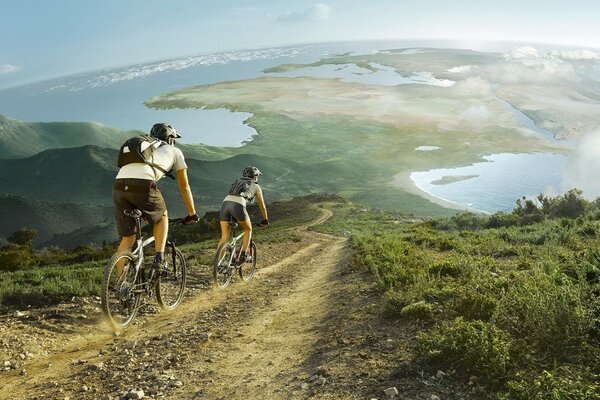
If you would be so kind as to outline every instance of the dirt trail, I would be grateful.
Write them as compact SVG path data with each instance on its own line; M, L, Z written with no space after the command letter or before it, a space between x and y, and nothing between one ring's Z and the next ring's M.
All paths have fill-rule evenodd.
M302 239L288 246L259 246L259 256L276 261L268 265L261 265L253 281L246 285L237 280L225 290L205 289L190 297L174 312L142 315L139 323L117 336L103 324L96 307L84 322L71 320L44 326L42 317L13 321L1 337L6 343L6 333L35 338L45 334L49 341L38 345L36 354L25 352L25 360L17 367L0 372L0 399L108 399L133 398L143 390L145 399L256 399L305 398L320 394L321 398L354 398L352 391L343 381L355 382L354 374L361 372L352 362L351 339L345 341L339 337L361 336L357 330L364 327L352 324L354 310L368 307L368 297L356 297L354 282L344 279L343 268L345 264L344 239L309 231L304 227L296 228L295 234ZM330 211L324 210L314 225L332 216ZM338 331L346 324L346 331Z

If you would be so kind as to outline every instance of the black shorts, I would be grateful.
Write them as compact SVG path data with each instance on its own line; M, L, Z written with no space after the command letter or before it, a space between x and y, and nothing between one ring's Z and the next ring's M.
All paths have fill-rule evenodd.
M160 191L156 186L155 182L150 180L136 179L115 179L112 193L117 229L121 237L135 235L136 224L134 219L123 214L123 210L136 208L142 211L143 217L149 222L154 223L159 222L166 210L166 205Z
M220 221L229 221L233 218L238 221L250 220L249 216L246 210L246 207L239 203L232 201L223 201L220 212Z

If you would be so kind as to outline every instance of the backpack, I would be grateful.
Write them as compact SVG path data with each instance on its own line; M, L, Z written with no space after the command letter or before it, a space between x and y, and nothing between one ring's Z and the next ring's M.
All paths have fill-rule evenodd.
M231 186L229 192L230 195L237 195L248 199L251 194L250 188L251 190L252 181L248 179L244 178L238 178Z
M153 158L152 157L155 150L166 143L154 137L147 135L140 135L128 139L120 148L117 162L117 166L120 167L133 163L144 163L149 165L152 167L161 171L171 178L176 179L171 175L171 171L167 171L161 167L152 162Z

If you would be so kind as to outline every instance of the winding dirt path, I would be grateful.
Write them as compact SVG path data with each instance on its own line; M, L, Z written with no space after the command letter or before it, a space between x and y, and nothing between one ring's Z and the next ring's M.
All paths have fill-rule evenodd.
M323 346L330 342L339 321L332 324L332 315L336 315L340 304L346 304L351 297L340 279L340 266L344 264L344 239L312 232L305 226L293 230L301 240L290 247L265 249L265 254L278 261L259 269L253 281L247 285L236 281L224 290L204 290L189 298L174 312L142 315L139 323L119 335L113 334L97 315L87 324L71 320L67 323L57 323L44 327L44 316L30 319L39 323L13 323L11 334L18 335L22 332L30 336L47 335L49 342L42 341L36 354L25 351L25 360L17 367L0 372L0 399L114 399L139 397L142 391L145 399L254 399L307 398L328 385L332 371L323 365ZM321 223L333 215L327 210L321 210L321 215L312 225ZM350 398L347 393L341 393L327 398Z

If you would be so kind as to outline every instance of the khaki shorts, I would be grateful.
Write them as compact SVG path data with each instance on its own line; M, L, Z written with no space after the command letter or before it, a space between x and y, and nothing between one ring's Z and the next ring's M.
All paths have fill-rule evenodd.
M155 182L150 180L136 179L115 179L112 193L117 229L121 237L135 235L136 224L134 219L123 214L123 210L136 208L141 211L143 216L148 222L153 223L159 222L166 210L166 205L160 191L156 186Z

